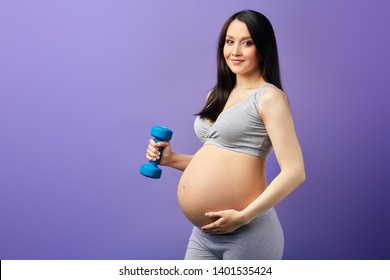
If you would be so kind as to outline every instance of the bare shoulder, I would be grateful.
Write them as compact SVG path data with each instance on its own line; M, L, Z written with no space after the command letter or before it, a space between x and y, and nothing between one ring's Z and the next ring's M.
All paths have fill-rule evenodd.
M260 102L266 102L264 103L273 102L288 102L286 94L283 91L276 87L272 86L270 86L264 91L260 100Z
M266 114L271 111L274 111L275 109L282 110L289 110L288 100L286 95L283 91L276 87L268 87L263 93L259 101L259 113L262 115Z

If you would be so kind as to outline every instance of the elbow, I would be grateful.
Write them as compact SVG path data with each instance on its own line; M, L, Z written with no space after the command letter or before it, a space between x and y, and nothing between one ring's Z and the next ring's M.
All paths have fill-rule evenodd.
M298 167L296 171L296 177L298 184L299 185L303 184L306 180L306 174L304 166L303 165L299 167Z
M303 164L295 164L285 168L281 168L281 174L285 174L286 178L286 179L290 181L290 185L295 188L302 184L306 181L306 174L305 169Z
M293 184L294 185L297 187L302 184L306 181L306 174L305 170L303 166L296 166L295 168L291 170L291 177L290 177Z
M306 173L303 167L302 171L301 171L299 176L300 182L299 184L303 184L306 180Z

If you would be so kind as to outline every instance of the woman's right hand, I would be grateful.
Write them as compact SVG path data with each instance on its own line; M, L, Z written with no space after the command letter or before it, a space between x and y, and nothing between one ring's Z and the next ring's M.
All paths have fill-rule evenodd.
M155 161L159 159L160 159L159 165L166 165L172 153L170 142L166 141L161 141L157 143L155 142L153 138L149 139L149 144L146 153L146 158L151 161ZM162 154L160 154L159 149L159 148L163 147L164 148Z

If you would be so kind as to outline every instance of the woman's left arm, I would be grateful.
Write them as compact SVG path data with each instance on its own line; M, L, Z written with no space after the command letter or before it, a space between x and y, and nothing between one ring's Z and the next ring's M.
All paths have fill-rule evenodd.
M290 109L285 94L280 90L276 88L270 88L261 95L259 103L259 113L263 120L272 143L276 158L280 167L280 172L269 185L262 194L244 209L240 212L233 209L215 212L206 213L206 216L217 219L216 221L202 228L205 232L214 233L224 233L231 232L240 227L248 223L281 201L287 196L296 188L305 181L306 177L302 152L296 133Z
M263 120L272 143L276 158L280 167L280 172L261 195L243 210L241 212L244 222L248 223L258 216L278 203L282 200L301 184L305 181L306 177L302 152L295 130L293 120L287 100L284 93L280 90L275 88L271 88L265 91L259 102L259 112Z

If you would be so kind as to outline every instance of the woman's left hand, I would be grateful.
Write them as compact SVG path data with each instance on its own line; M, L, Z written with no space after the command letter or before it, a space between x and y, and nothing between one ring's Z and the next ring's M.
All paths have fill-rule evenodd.
M217 219L215 221L205 226L201 227L201 230L206 233L215 234L223 234L230 233L239 228L245 224L243 216L241 212L233 209L228 209L230 210L226 210L215 212L209 212L205 213L206 217L213 219Z

